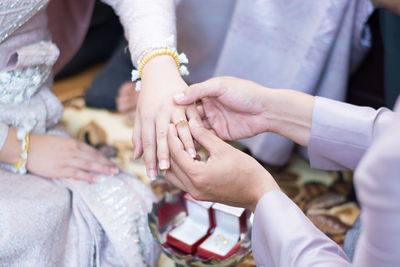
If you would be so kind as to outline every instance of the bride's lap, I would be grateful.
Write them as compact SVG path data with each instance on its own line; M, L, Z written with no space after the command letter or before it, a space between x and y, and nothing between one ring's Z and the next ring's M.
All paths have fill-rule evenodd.
M65 245L71 241L71 232L76 231L75 223L77 214L73 204L78 199L85 199L86 205L98 211L95 215L102 215L98 212L106 212L108 218L120 212L121 208L117 209L109 205L109 199L123 199L129 197L131 204L126 203L127 207L140 205L146 212L150 211L152 204L156 199L154 194L148 187L135 177L123 172L115 176L97 175L98 183L94 184L71 179L48 179L33 175L18 175L0 168L0 265L5 262L15 263L29 255L47 255L39 258L63 258L54 251L50 254L42 248L58 247L57 251L61 253L65 249ZM96 216L101 226L103 221L102 216ZM102 200L103 196L109 197Z
M0 256L1 262L15 262L22 257L28 256L27 254L36 253L43 254L42 247L62 246L63 238L68 234L68 224L71 214L71 196L69 191L65 188L58 186L50 179L45 179L32 175L18 175L2 169L0 170ZM63 256L49 253L48 258L55 257Z
M37 233L45 231L49 231L49 227L59 228L63 221L68 221L71 211L71 192L68 186L62 186L62 179L49 179L30 174L24 175L15 174L6 170L0 168L0 247L2 241L15 233L25 233L24 239L29 239L31 235L36 237ZM141 199L146 208L150 209L153 201L156 201L155 195L147 186L134 176L123 172L115 176L97 175L94 176L101 182L106 180L132 183L135 192ZM96 186L83 181L76 181L71 179L67 182L87 184L88 187ZM0 256L2 250L0 248Z

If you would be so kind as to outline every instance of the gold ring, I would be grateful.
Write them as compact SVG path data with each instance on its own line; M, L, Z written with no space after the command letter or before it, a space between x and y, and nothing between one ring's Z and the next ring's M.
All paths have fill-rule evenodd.
M188 126L190 125L188 121L184 119L181 120L176 123L174 123L174 127L177 127L179 124L184 123Z
M228 242L224 236L220 234L219 234L215 236L214 241L214 245L217 247L222 247L222 248L226 246ZM222 241L222 245L220 241L217 240L221 240Z

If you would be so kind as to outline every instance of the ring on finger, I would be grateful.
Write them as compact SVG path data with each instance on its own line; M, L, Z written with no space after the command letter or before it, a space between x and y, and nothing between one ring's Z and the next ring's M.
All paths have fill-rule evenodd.
M174 127L177 127L178 125L183 123L187 125L188 127L190 125L188 121L185 119L181 119L181 120L175 123L174 122Z

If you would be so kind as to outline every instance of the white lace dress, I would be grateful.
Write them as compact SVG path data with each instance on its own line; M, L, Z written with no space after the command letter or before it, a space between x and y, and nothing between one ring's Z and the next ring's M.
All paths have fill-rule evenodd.
M147 226L147 213L156 199L150 190L136 178L123 172L116 177L98 176L98 183L94 184L68 179L45 179L31 174L23 175L14 174L10 171L11 165L0 163L0 266L153 266L157 260L159 251ZM0 2L0 150L4 144L9 127L24 128L34 134L67 134L55 127L62 116L62 106L50 90L51 86L51 70L59 54L58 48L52 43L47 26L46 6L49 0L7 0Z

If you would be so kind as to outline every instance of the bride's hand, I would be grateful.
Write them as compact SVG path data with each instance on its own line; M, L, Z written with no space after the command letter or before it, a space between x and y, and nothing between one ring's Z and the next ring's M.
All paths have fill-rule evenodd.
M166 55L162 55L154 58L147 63L143 69L141 89L137 106L133 136L133 143L135 148L134 157L137 158L144 154L144 158L148 176L151 178L156 178L158 169L165 170L170 167L169 151L167 141L168 125L171 123L176 123L182 120L186 120L186 111L192 110L193 116L197 116L197 112L195 107L179 106L174 103L172 96L185 90L187 85L182 78L172 57ZM194 144L187 123L180 123L177 127L179 136L182 141L187 152L194 157L195 155Z
M169 126L169 146L171 154L171 169L166 172L166 179L182 190L190 193L195 199L222 203L235 206L244 207L254 211L257 204L260 198L269 191L280 190L279 187L273 178L255 159L224 142L202 126L201 122L195 120L191 120L190 129L195 140L209 152L209 156L206 161L198 161L194 159L184 150L181 142L177 135L175 127Z
M34 174L48 178L70 178L80 180L85 180L92 183L96 181L92 173L114 175L118 173L118 167L112 162L103 156L98 150L86 144L72 138L54 135L31 135L30 140L30 145L27 163L27 170Z

